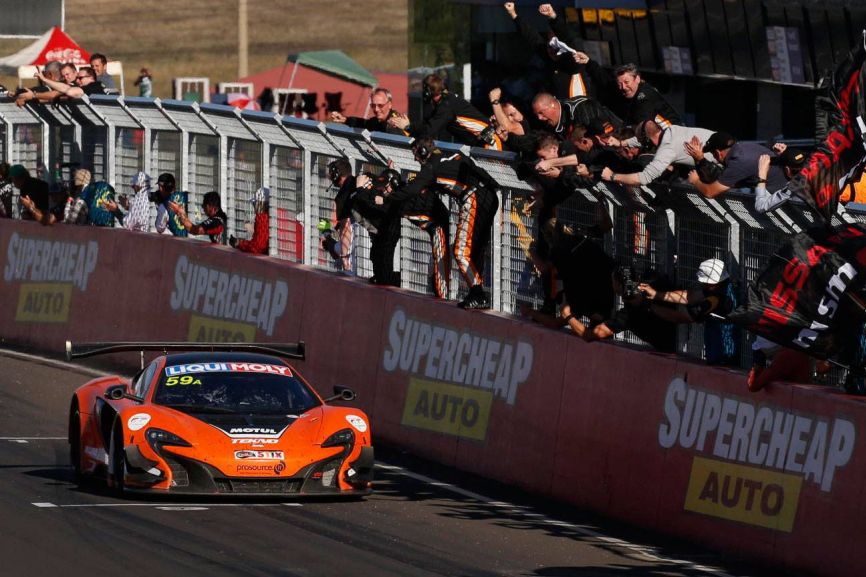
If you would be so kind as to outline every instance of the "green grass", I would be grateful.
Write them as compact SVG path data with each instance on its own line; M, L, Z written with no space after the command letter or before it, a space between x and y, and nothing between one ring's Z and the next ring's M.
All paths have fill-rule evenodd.
M213 86L219 82L236 80L238 76L237 35L238 0L66 0L66 32L88 51L105 53L110 59L123 61L127 94L138 95L132 84L141 67L148 67L154 77L156 96L171 97L171 79L178 76L202 76L210 78ZM283 64L288 53L312 50L341 49L371 71L405 72L407 66L407 39L408 11L407 0L379 0L375 2L360 0L248 0L249 73L253 74ZM8 55L24 47L33 40L0 39L0 55ZM11 87L17 85L17 80L0 76L0 83Z

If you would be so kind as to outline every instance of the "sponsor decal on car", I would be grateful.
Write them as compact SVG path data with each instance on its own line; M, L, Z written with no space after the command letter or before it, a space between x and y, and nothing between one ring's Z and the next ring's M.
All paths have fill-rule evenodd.
M807 482L826 494L831 492L834 478L851 460L856 439L854 422L840 417L829 418L714 393L689 385L681 378L675 378L669 385L664 402L664 418L658 429L658 443L665 449L682 448L705 456L694 456L685 501L685 510L787 532L792 532L801 491Z
M349 423L353 427L360 432L363 433L367 431L367 424L363 418L359 416L355 415L346 415L346 419Z
M96 268L98 257L98 245L96 241L76 242L24 237L15 232L10 236L3 273L5 283L20 282L15 322L50 323L67 323L71 311L73 287L82 292L86 291L89 278Z
M127 428L131 431L137 431L141 429L149 423L151 419L151 415L144 413L138 413L133 415L128 419L127 424Z
M239 451L235 451L234 455L236 459L263 460L280 460L284 459L284 451L272 451L250 450L241 450Z
M174 287L170 297L170 305L173 311L187 311L192 313L188 333L189 340L198 342L215 340L222 341L255 340L255 330L263 330L267 336L272 336L276 322L285 312L288 300L288 284L283 280L267 281L191 262L186 255L180 255L174 267Z
M165 367L165 375L170 377L195 373L222 372L243 372L272 374L291 377L293 375L291 370L288 366L268 364L235 362L216 362L214 363L199 363L180 365L174 365Z
M286 469L286 464L282 461L278 462L280 463L274 464L261 465L257 464L241 464L236 466L236 472L243 473L254 473L271 472L276 475L280 474Z
M531 343L522 340L512 341L453 328L411 317L401 309L396 309L390 319L387 344L383 355L382 366L388 372L401 372L410 375L404 408L402 424L431 431L478 440L485 440L492 404L496 400L512 406L516 403L518 387L529 378L533 365L534 349Z
M242 445L263 446L269 444L277 444L280 440L276 438L233 438L231 444Z

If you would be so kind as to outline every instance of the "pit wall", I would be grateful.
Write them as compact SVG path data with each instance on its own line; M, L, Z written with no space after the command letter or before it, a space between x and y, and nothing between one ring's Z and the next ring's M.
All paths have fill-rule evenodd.
M866 501L862 497L866 466L866 407L862 401L816 387L774 385L759 394L748 394L742 373L710 368L689 361L603 343L587 344L569 335L494 313L468 312L430 298L264 257L252 257L227 248L162 236L83 227L43 227L34 223L0 221L0 326L4 343L61 353L65 341L184 341L241 340L267 342L306 341L307 360L296 364L321 393L329 394L334 384L351 385L359 394L357 405L369 413L376 438L445 464L632 523L769 565L834 576L866 574L866 550L859 545L866 526ZM136 354L123 357L137 365Z

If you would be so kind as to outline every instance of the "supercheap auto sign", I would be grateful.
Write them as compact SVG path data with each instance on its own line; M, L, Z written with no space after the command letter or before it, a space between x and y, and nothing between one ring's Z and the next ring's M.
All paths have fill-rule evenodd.
M481 441L485 439L492 406L495 399L510 405L515 403L519 386L527 380L532 369L534 350L531 344L520 340L512 342L499 338L456 329L410 316L401 309L395 309L388 325L388 339L383 356L383 368L388 372L401 372L410 374L402 418L402 425Z
M689 511L786 532L792 532L804 483L811 483L823 492L830 493L835 477L851 460L856 440L856 430L853 422L841 417L827 418L717 394L690 385L681 378L676 378L668 385L664 405L664 418L658 428L658 442L664 449L679 448L700 454L693 458L684 507Z
M15 318L15 322L44 323L64 323L68 322L74 288L83 293L87 290L88 281L97 266L99 246L96 241L79 242L26 237L14 232L10 237L6 252L6 260L3 270L3 278L6 283L20 282Z

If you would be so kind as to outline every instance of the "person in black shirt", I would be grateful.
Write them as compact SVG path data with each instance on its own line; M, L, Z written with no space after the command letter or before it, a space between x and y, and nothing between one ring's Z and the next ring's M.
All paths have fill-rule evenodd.
M336 230L339 235L340 252L338 265L346 272L352 272L352 254L354 238L354 230L352 220L352 202L357 189L356 178L351 174L352 168L348 160L344 158L340 158L329 163L327 167L328 177L333 187L338 189L334 199L336 211Z
M682 117L655 88L642 79L636 65L629 63L618 67L614 72L614 78L595 61L588 61L587 68L595 87L603 87L602 91L606 95L601 97L607 102L616 103L611 105L627 125L635 126L647 120L653 120L664 129L673 124L683 126Z
M53 90L57 91L61 97L72 98L80 98L85 94L89 96L96 94L106 94L105 88L101 82L97 81L95 73L91 67L81 67L78 71L76 79L78 86L71 86L63 82L57 81L49 78L40 72L36 72L36 77Z
M422 122L412 122L404 115L393 117L388 120L389 125L406 131L415 138L427 137L440 141L447 131L458 142L474 146L482 146L489 149L503 150L502 143L489 119L466 100L455 95L446 90L444 80L433 73L425 77L423 83L423 95L426 111Z
M202 201L202 208L207 218L198 224L193 224L188 217L184 208L176 202L169 202L169 208L179 217L183 227L192 235L208 235L212 243L219 244L227 244L227 223L228 217L221 207L220 194L214 190L205 194Z
M14 186L20 190L19 201L22 207L21 214L22 220L37 220L34 216L35 211L31 212L30 208L35 207L42 216L42 222L48 225L50 203L49 186L47 182L32 177L27 169L23 165L17 164L10 167L9 176Z
M356 178L357 188L352 201L352 211L356 221L368 231L371 240L370 255L374 276L369 280L374 284L396 286L400 286L400 276L394 269L394 253L401 234L401 220L399 203L385 203L384 198L390 195L400 185L400 174L392 169L386 169L377 178L365 173Z
M563 140L573 140L573 133L577 127L587 127L595 121L609 122L614 130L618 130L622 125L622 121L599 101L588 97L580 97L564 100L558 99L548 93L539 93L533 100L532 105L533 113L539 121L547 125Z
M489 174L460 153L445 155L435 145L431 137L414 141L412 148L416 159L421 165L421 170L415 178L392 195L395 201L409 200L419 195L426 189L453 198L460 207L453 250L458 267L469 288L467 296L457 305L461 308L472 308L485 309L491 306L489 294L483 290L483 276L485 255L489 244L492 224L500 205L496 189L497 183Z
M392 133L404 136L408 136L407 132L388 123L389 119L401 116L393 107L391 90L383 88L377 88L372 91L370 98L370 105L373 115L369 118L347 117L337 111L332 111L329 116L329 122L342 123L354 128L362 128L372 131Z

